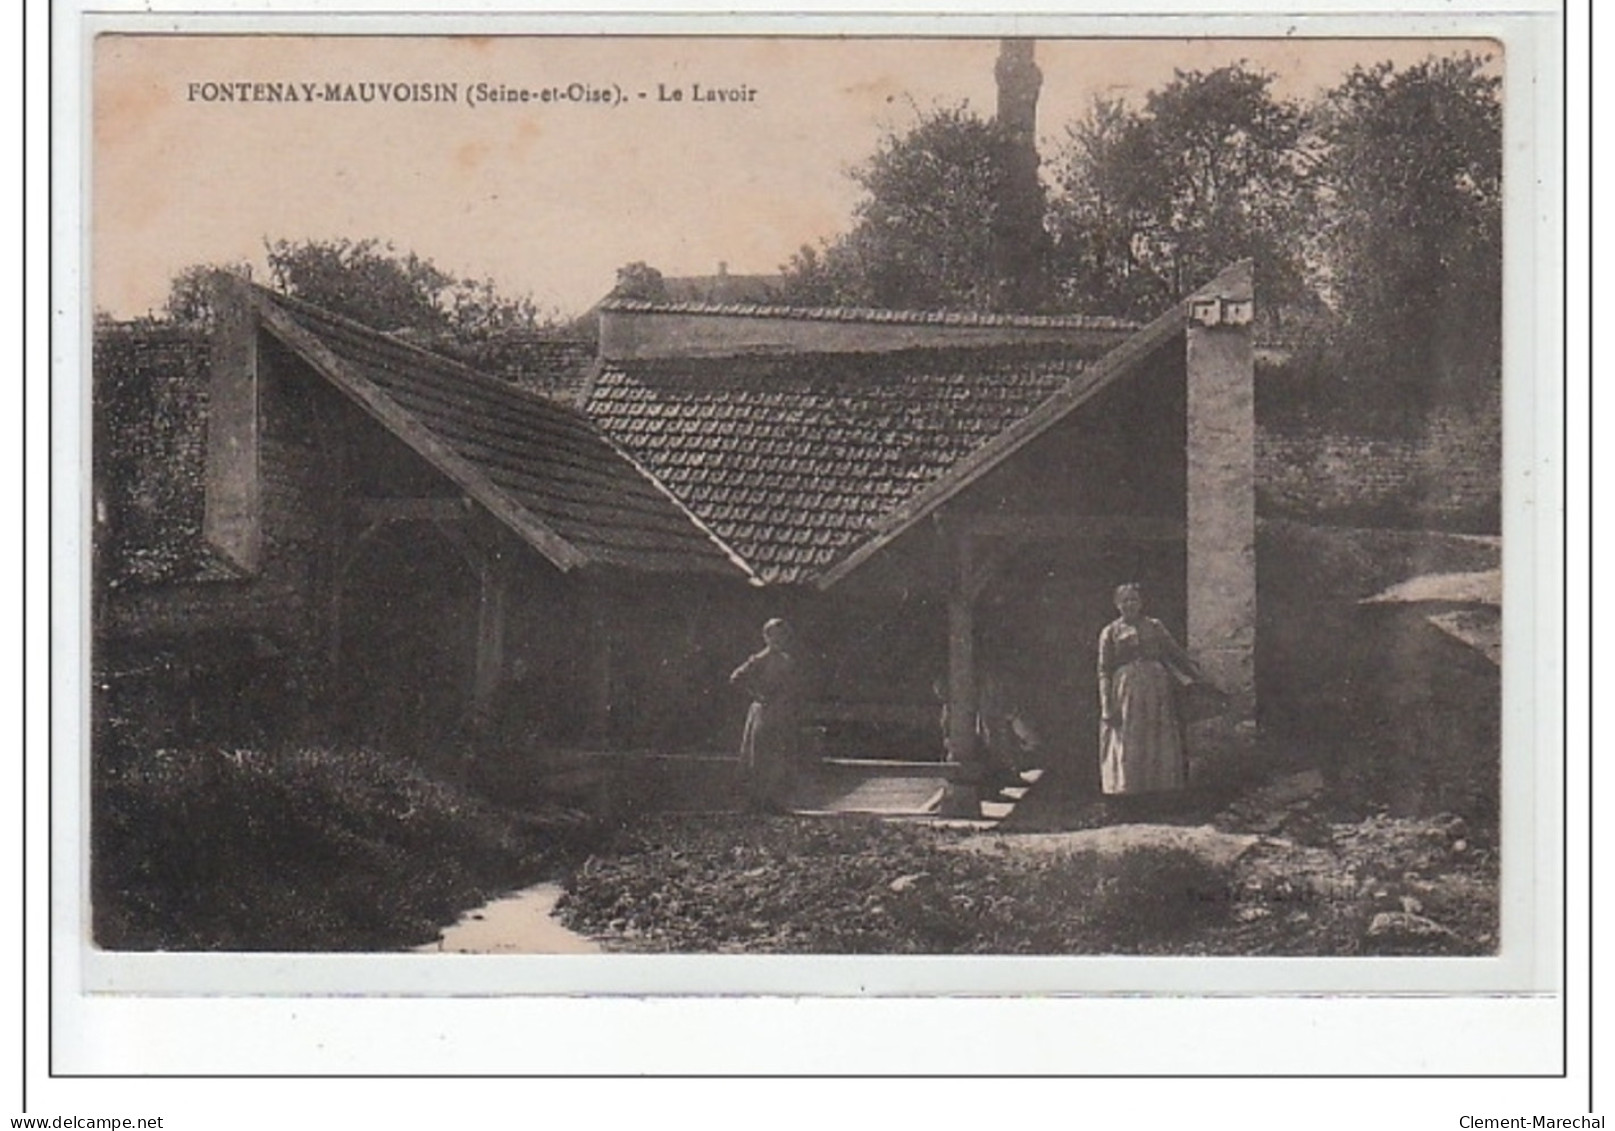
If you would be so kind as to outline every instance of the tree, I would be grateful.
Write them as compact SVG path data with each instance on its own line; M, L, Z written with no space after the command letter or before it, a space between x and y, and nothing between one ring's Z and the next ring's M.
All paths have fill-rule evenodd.
M1134 237L1137 224L1133 208L1138 195L1129 178L1138 157L1128 151L1144 137L1136 125L1136 117L1118 100L1096 99L1087 117L1067 126L1059 195L1050 220L1055 232L1054 267L1058 291L1066 306L1108 312L1134 312L1160 302L1160 284L1139 257Z
M994 266L994 236L1008 225L1007 209L1028 207L1016 194L1012 141L996 122L982 120L965 104L925 112L911 131L886 136L873 156L849 174L864 191L851 231L819 248L803 247L784 267L784 293L788 301L890 308L993 310L1006 305L1006 290ZM1024 270L1041 276L1041 251L1034 251ZM1040 197L1031 207L1041 216L1044 206Z
M1381 385L1400 403L1413 408L1439 400L1495 396L1501 356L1502 153L1500 79L1484 72L1484 60L1466 54L1455 58L1431 58L1399 72L1388 63L1354 70L1322 100L1319 129L1327 147L1321 169L1324 192L1324 252L1328 286L1343 318L1336 349L1352 360L1356 386Z
M353 240L342 238L330 241L276 241L266 246L272 284L280 291L384 331L413 330L431 335L451 331L446 295L456 279L413 252L399 253L391 244L372 239Z
M1178 71L1172 82L1150 94L1139 111L1112 101L1097 101L1087 118L1070 128L1058 165L1059 192L1054 209L1057 272L1063 295L1076 304L1099 306L1123 303L1123 313L1150 314L1184 295L1235 259L1254 258L1269 308L1303 300L1306 293L1302 237L1311 194L1301 108L1270 93L1273 76L1237 63L1210 71Z
M611 297L652 302L664 302L668 297L663 273L642 261L635 261L618 269Z
M196 264L181 270L170 282L169 293L164 303L163 318L174 323L201 326L211 325L214 316L213 299L220 276L250 278L250 268L243 262L223 264Z
M530 297L504 295L491 280L456 277L415 253L403 253L377 239L266 242L271 284L279 291L471 364L496 369L512 341L531 336L577 339L580 335L554 318L542 318ZM171 281L164 316L172 324L205 327L213 322L212 297L218 275L251 276L246 264L197 264L180 271Z
M493 280L456 279L446 293L447 315L454 337L463 343L474 344L498 337L526 333L549 333L557 330L557 319L541 317L537 308L529 296L512 297L501 293Z
M843 302L841 295L854 293L856 286L851 277L837 278L836 269L846 261L839 258L832 264L833 248L827 244L822 249L804 244L781 269L782 281L781 293L785 302L790 305L810 307L836 305Z
M328 241L276 241L266 245L272 284L282 292L385 331L408 331L431 344L452 350L472 350L493 336L518 331L541 331L547 328L530 298L504 296L492 281L457 277L413 252L402 252L378 239L339 239Z

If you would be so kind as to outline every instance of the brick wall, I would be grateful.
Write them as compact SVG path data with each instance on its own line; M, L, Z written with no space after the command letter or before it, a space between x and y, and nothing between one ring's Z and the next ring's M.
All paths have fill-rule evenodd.
M1421 435L1387 438L1356 436L1309 427L1259 428L1257 436L1258 503L1263 515L1359 525L1416 526L1483 532L1497 530L1501 483L1501 431L1496 414L1446 412L1435 415Z

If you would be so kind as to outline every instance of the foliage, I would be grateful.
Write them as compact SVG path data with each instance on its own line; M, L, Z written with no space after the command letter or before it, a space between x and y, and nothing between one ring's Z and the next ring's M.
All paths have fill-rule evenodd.
M567 810L551 810L520 817L492 807L406 763L367 750L147 749L135 753L98 750L93 783L92 894L96 942L112 949L291 950L392 949L428 941L459 913L520 884L535 882L554 866L555 854L589 832L586 821Z
M1135 251L1129 202L1136 194L1125 176L1125 148L1132 143L1134 117L1120 100L1096 99L1087 117L1067 125L1065 150L1060 160L1060 193L1053 205L1052 222L1055 233L1055 262L1061 296L1074 308L1112 312L1136 311L1157 300L1157 284Z
M377 239L338 239L330 241L276 241L266 246L272 284L279 291L382 330L412 329L429 333L444 332L449 326L444 296L454 281L452 277L413 252L398 254L391 243L383 245Z
M1271 94L1273 76L1237 63L1207 72L1182 70L1135 111L1116 101L1097 100L1086 118L1068 128L1066 146L1055 164L1059 189L1051 220L1056 236L1056 270L1064 297L1073 304L1148 316L1181 297L1235 259L1254 258L1267 305L1286 304L1305 298L1303 249L1295 233L1302 231L1310 184L1304 144L1304 120L1299 106Z
M618 269L611 297L652 302L665 302L667 295L664 278L661 272L643 261L635 261Z
M194 572L201 564L202 489L208 355L206 336L182 327L102 325L96 329L92 370L94 416L92 449L93 477L97 491L96 555L97 585L115 588L130 581L159 581Z
M833 304L887 308L991 310L1002 308L1009 299L994 250L1014 221L1016 179L1011 141L996 122L983 120L965 104L926 111L908 133L886 135L873 156L849 174L865 193L856 211L852 230L820 248L803 246L783 269L786 300L803 305ZM1033 248L1015 266L1036 275L1044 269L1039 249ZM1034 216L1042 213L1041 194L1032 204Z
M181 270L170 282L170 289L164 305L164 320L174 324L199 327L211 326L214 318L213 300L216 289L224 277L250 278L250 267L242 261L224 264L195 264Z
M852 260L844 248L851 238L843 235L833 244L827 242L818 246L803 244L781 268L782 298L787 305L805 307L857 305L860 290L852 276Z
M1329 286L1343 321L1329 352L1350 361L1351 394L1418 409L1438 398L1460 401L1495 398L1501 358L1501 179L1502 153L1500 79L1483 71L1483 60L1467 54L1456 58L1431 58L1400 71L1387 64L1355 69L1325 98L1320 113L1320 133L1324 146L1320 175L1325 185L1323 234Z
M413 252L400 252L392 245L372 238L356 240L344 238L328 241L276 241L266 246L273 285L283 292L384 331L411 330L424 337L466 346L507 331L540 329L539 313L529 297L512 298L501 295L492 281L458 278Z
M534 333L555 334L560 333L553 319L543 318L529 296L513 297L502 294L492 279L457 279L447 291L448 317L453 337L461 343L476 346L514 334Z
M1182 71L1138 105L1101 98L1074 124L1051 164L1054 199L1028 205L1045 219L1049 242L1016 264L1032 281L1019 296L1006 287L1002 236L1017 203L1016 154L998 123L981 119L965 105L923 113L911 128L885 136L874 155L850 174L864 193L850 231L830 242L801 248L784 268L786 298L790 303L961 309L1080 309L1150 317L1237 258L1255 260L1264 321L1283 324L1304 340L1292 389L1272 391L1314 406L1334 423L1377 433L1418 431L1430 404L1494 401L1500 364L1501 158L1499 83L1479 58L1433 58L1400 70L1387 63L1355 70L1311 107L1274 94L1274 76L1241 63L1205 71Z
M400 252L392 243L373 238L265 242L271 285L279 291L384 331L408 331L431 342L465 349L507 333L554 330L529 297L507 297L491 279L458 278L415 252ZM192 264L173 277L164 307L164 320L177 325L204 326L212 324L212 293L220 275L250 276L247 264Z

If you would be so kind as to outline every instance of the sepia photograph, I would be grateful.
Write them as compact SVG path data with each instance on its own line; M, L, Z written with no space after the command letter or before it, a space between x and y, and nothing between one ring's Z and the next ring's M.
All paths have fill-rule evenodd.
M1504 43L1487 38L1269 38L152 34L113 29L86 41L84 654L85 946L98 954L600 955L1106 957L1485 960L1505 954L1503 827L1531 828L1503 788L1503 741Z

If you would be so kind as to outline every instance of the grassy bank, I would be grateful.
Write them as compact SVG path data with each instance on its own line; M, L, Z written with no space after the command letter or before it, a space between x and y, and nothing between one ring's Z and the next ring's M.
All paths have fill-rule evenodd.
M897 953L1034 954L1173 951L1190 935L1225 917L1230 873L1184 851L1145 849L1106 859L959 851L969 833L869 819L763 818L737 815L698 821L667 816L620 835L572 876L559 911L574 930L608 938L620 950L767 953Z
M593 833L581 814L555 807L506 812L400 760L371 751L316 749L252 750L196 749L100 759L93 783L92 905L95 942L107 949L306 951L388 950L429 941L462 911L509 889L557 874L565 857Z

